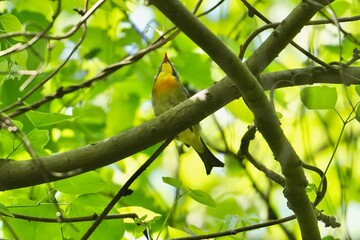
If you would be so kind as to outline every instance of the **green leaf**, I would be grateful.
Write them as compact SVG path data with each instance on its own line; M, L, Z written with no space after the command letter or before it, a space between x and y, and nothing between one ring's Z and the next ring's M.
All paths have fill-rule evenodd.
M339 15L343 15L347 13L345 12L351 12L351 3L350 3L346 1L338 0L340 1L334 1L332 5L333 9L336 9L336 14ZM335 18L335 16L332 17ZM335 20L334 18L333 20Z
M254 117L253 114L242 99L237 100L233 101L226 105L226 108L237 118L245 122L250 124L254 121Z
M33 125L38 128L50 126L52 126L59 123L73 119L72 116L64 115L65 114L52 113L48 113L36 111L30 111L26 113L26 115Z
M68 208L68 217L77 217L81 216L88 215L100 214L106 206L111 199L103 194L95 194L87 194L81 195L75 198L71 203ZM123 235L125 231L123 219L116 219L118 220L103 221L89 239L124 239ZM65 236L68 236L68 239L81 239L82 235L89 229L93 222L91 221L84 222L68 223L62 224L61 229ZM114 208L110 213L117 213ZM58 235L51 235L54 236L60 236Z
M360 96L360 85L356 85L355 88L356 91L359 96Z
M324 237L323 236L322 240L339 240L339 238L335 238L334 236L329 235Z
M33 70L37 69L44 64L44 59L47 59L47 55L49 48L48 44L49 44L48 40L44 39L40 39L32 45L32 51L28 51L28 57L29 61L27 61L27 69L33 69Z
M92 125L102 125L104 124L106 115L103 109L100 107L92 105L86 105L78 109L77 107L73 108L73 114L75 118L76 116L76 122L78 123Z
M301 90L300 95L301 100L307 109L332 109L334 108L337 101L337 93L336 88L324 86L310 86L312 87L307 87Z
M175 238L186 237L190 236L189 234L184 231L174 228L170 226L167 227L169 234L170 238Z
M168 184L176 188L179 188L183 186L183 185L182 181L176 178L166 177L162 177L163 182Z
M204 234L204 231L199 227L195 225L191 224L187 226L189 228L190 232L194 234L195 235L200 235Z
M161 216L160 214L153 211L149 209L139 206L129 206L127 207L122 207L117 209L117 210L120 214L124 214L129 213L127 214L134 213L139 217L139 223L142 222L146 221L147 222L157 218Z
M112 97L111 103L109 105L109 112L107 113L106 128L106 135L109 136L113 135L115 133L121 132L134 126L134 121L136 112L140 102L139 96L135 93L130 93L128 94L123 92L123 90L119 88L120 84L115 87L116 90Z
M54 182L54 188L59 191L64 193L73 194L96 193L104 189L105 185L104 181L102 179L98 173L94 172L89 172L83 174L66 179Z
M33 148L39 156L49 155L44 151L45 144L46 145L49 141L50 139L48 130L44 130L34 129L28 134L28 139L29 139L31 144Z
M1 129L0 130L0 158L6 158L8 157L16 151L19 144L20 145L21 144L17 137L12 133L7 130L8 129L3 128ZM14 123L19 129L23 129L23 123L19 121L15 120L14 119ZM24 150L22 147L21 150Z
M306 192L308 193L312 192L316 193L317 191L317 186L315 184L311 183L306 187Z
M190 190L190 197L194 200L202 204L212 207L216 207L216 203L214 199L207 193L201 190Z
M359 104L356 108L355 113L355 117L358 122L360 122L360 106Z
M22 25L21 23L16 16L9 14L4 14L0 16L0 23L5 31L6 32L8 33L13 32L17 32L21 31L22 27ZM19 41L22 40L22 37L18 36L16 37L14 37L12 38Z
M229 214L225 216L224 221L225 225L227 228L228 229L233 229L243 226L255 224L260 222L261 221L257 218L254 218L242 217L238 215L233 214Z
M7 105L17 101L20 96L20 94L19 89L21 84L19 80L15 77L9 76L8 78L4 79L4 80L0 89L0 98L3 105L3 106L7 106ZM7 69L5 70L9 70L11 69ZM4 70L6 69L1 69Z
M232 215L227 215L224 220L227 227L227 229L233 229L239 226L237 225L242 222L242 218L237 215L231 214Z
M74 199L70 200L70 203L67 214L72 217L90 214L99 213L103 211L104 207L106 207L110 199L109 197L104 194L93 193L89 193L87 194L82 194L75 197ZM110 213L117 213L116 209L112 209ZM80 185L79 188L81 187Z
M0 132L0 158L6 158L14 149L14 136L5 129L1 129Z
M6 207L6 206L0 203L0 215L11 216L9 217L14 217L14 216Z
M11 56L12 61L16 63L18 65L22 67L20 68L26 69L26 65L28 58L28 52L26 50L22 50L24 51L16 52L12 53Z
M14 239L8 236L13 236L14 229L19 229L16 232L17 239L31 239L44 240L49 238L49 236L58 236L61 227L57 224L51 224L42 222L28 221L21 220L14 218L6 218L7 225L1 229L2 234L5 234L5 239ZM12 207L12 211L21 214L37 217L47 217L54 218L56 215L53 204L40 204L35 207L30 207L25 205L18 207ZM44 237L47 236L47 238Z
M196 54L187 48L182 54L177 56L173 56L169 52L169 59L173 62L182 82L185 83L191 83L190 86L191 87L195 85L198 88L206 88L213 83L210 72L211 66L211 62L206 58L199 54ZM190 48L195 47L191 44ZM197 73L201 72L201 74Z

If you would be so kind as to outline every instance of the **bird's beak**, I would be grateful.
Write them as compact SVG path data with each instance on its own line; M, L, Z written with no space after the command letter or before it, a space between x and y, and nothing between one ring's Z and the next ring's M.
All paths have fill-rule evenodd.
M164 60L163 58L163 63L168 62L169 62L169 60L166 52L165 51Z

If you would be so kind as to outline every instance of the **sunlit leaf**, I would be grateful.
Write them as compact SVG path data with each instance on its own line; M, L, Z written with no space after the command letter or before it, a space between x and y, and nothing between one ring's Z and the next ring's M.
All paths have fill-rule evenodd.
M70 178L54 182L54 188L59 191L64 193L73 194L98 193L96 192L98 192L105 188L105 184L104 182L99 174L95 172L88 172L83 174Z
M70 203L68 207L68 213L67 211L69 217L90 216L97 216L93 214L100 214L109 202L112 199L102 194L84 194L79 196L78 196L72 201ZM107 220L103 221L92 235L90 239L124 239L123 237L125 229L124 226L124 219L118 219L114 220ZM61 228L64 235L71 236L72 239L80 239L83 235L89 228L92 225L93 221L83 221L79 222L74 222L63 224ZM116 214L116 210L112 210L110 214ZM51 236L57 236L56 234Z
M236 100L229 103L226 107L234 116L243 121L250 124L251 123L254 121L254 117L252 113L246 105L244 101L240 99L241 100Z
M214 199L207 193L201 190L190 190L190 197L194 200L202 204L212 207L216 207L217 204L216 203Z
M233 229L237 227L238 227L239 222L243 221L242 220L242 218L241 218L237 215L227 215L225 218L225 224L227 225L227 229Z
M360 105L358 105L355 110L355 116L356 120L360 122Z
M22 28L22 24L21 23L16 16L9 14L4 14L0 16L0 23L3 28L7 33L14 32L20 32ZM18 36L13 38L19 41L23 38Z
M11 216L9 217L14 217L14 215L9 211L7 207L0 203L0 215Z
M135 114L140 100L138 95L133 93L129 94L122 92L120 88L116 88L116 92L113 94L113 98L109 106L111 110L107 113L107 117L106 124L107 125L106 132L109 137L114 134L130 128L134 125Z
M360 96L360 85L356 85L355 88L356 91L359 96Z
M32 47L32 51L28 51L28 55L27 68L30 69L36 69L43 64L46 58L46 54L48 53L48 44L49 42L45 39L41 39L34 43Z
M25 50L18 52L14 52L11 56L11 60L15 63L21 66L22 69L26 69L27 67L28 53L26 50Z
M17 239L28 239L31 235L31 239L44 240L50 236L56 236L60 230L59 224L50 224L42 222L32 221L27 221L21 220L14 218L6 218L7 224L3 227L1 232L7 236L13 236L14 229L16 229L16 233ZM52 204L40 204L35 207L32 207L24 205L20 207L12 207L13 213L23 214L24 215L38 217L43 217L54 218L56 215L56 211ZM11 239L10 237L5 239Z
M104 109L101 108L97 106L91 105L87 105L81 108L74 108L73 110L73 114L77 119L75 120L79 123L86 124L99 125L104 123L106 115L105 114Z
M346 12L351 12L351 3L347 1L341 0L339 1L334 1L334 5L333 3L332 6L335 10L336 8L336 14L338 15L342 15ZM337 21L337 20L335 16L333 16L333 21Z
M169 236L172 238L186 237L190 235L189 234L181 230L174 228L170 226L168 226Z
M332 87L322 86L310 86L312 87L307 87L301 90L300 95L301 100L307 109L332 109L334 108L337 101L337 93L336 88Z
M32 146L37 153L37 154L41 156L43 155L47 155L47 154L44 150L45 145L49 142L50 137L49 136L49 132L50 131L46 130L33 129L28 135L28 137Z
M315 192L316 194L317 190L317 186L313 183L311 183L307 185L306 190L308 193L313 192Z
M204 231L199 227L193 224L189 224L191 225L188 225L189 230L193 233L199 235L204 234Z
M323 236L322 240L340 240L340 239L335 237L331 235L329 235L324 237Z
M117 211L121 214L127 214L131 213L135 214L143 221L150 221L162 215L159 214L143 207L139 206L130 206L128 207L122 207L117 209Z
M178 188L182 187L183 184L182 181L176 178L166 177L162 177L163 182L168 184L176 188Z
M26 115L35 127L39 128L48 126L52 126L59 123L66 121L68 121L72 119L72 117L67 115L55 113L48 113L36 111L30 111L26 113Z
M261 221L257 218L254 218L244 217L234 214L229 214L228 216L227 214L224 220L225 224L227 227L227 229L233 229L237 228L241 226L249 225L258 223Z

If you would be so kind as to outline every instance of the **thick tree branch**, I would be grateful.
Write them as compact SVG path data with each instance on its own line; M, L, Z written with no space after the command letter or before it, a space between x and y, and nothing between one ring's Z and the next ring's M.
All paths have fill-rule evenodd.
M197 102L190 100L158 119L152 120L137 127L105 140L66 152L40 158L42 162L50 171L57 172L62 172L65 174L60 178L65 178L70 177L64 173L72 172L81 173L102 167L132 155L153 145L169 137L180 129L184 129L201 120L211 114L231 101L240 97L240 93L233 84L230 79L226 78L195 96L194 97L207 95L210 99L209 101ZM318 71L319 67L311 67L270 73L260 75L260 82L265 90L270 90L277 82L286 80L291 82L295 85L302 85L318 83L346 84L347 85L360 83L360 68L356 67L351 67L345 68L338 72ZM45 182L32 160L13 161L4 159L0 161L0 191L30 186ZM162 134L161 136L151 133L151 128ZM55 176L50 176L51 181L61 179ZM180 109L186 107L180 114ZM188 116L193 116L190 120Z
M121 133L115 136L83 147L66 152L38 158L50 172L64 173L64 176L49 176L49 180L53 181L68 177L68 172L74 172L78 174L93 170L110 164L132 155L174 135L199 122L206 117L231 101L240 97L238 89L228 80L223 80L205 90L200 92L193 97L158 117L147 122L142 125ZM43 183L45 182L40 172L32 160L17 161L2 159L0 162L0 191L30 186Z

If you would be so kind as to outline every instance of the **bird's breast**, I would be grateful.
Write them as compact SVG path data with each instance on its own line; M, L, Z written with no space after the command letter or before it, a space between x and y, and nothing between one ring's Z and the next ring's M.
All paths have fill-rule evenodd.
M171 75L165 74L160 73L156 80L154 84L153 91L153 97L160 97L161 95L165 95L169 94L173 91L177 89L178 89L178 85L179 85L175 77Z
M152 96L152 102L155 114L158 115L168 110L177 105L188 98L188 95L186 90L176 78L176 77L168 73L160 72L156 79L153 87Z

